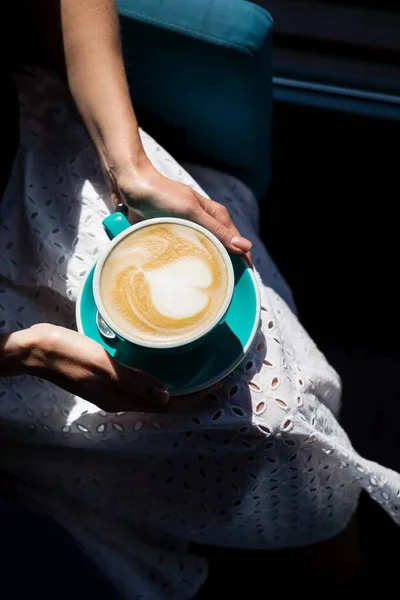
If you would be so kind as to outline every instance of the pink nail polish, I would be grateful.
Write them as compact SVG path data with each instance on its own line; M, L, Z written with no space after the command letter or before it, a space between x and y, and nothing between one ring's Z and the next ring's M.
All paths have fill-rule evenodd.
M168 392L166 389L155 387L153 387L151 391L151 395L154 400L159 404L165 406L168 402L170 397Z
M246 252L248 252L252 247L252 243L248 240L242 237L234 236L231 241L232 245L237 248Z

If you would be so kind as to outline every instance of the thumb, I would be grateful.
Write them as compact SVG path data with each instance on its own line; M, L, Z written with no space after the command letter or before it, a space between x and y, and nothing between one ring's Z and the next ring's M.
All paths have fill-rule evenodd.
M151 402L160 406L165 406L169 400L169 393L164 384L150 375L142 371L122 365L113 361L113 366L116 377L116 383L121 391L141 399L145 402Z

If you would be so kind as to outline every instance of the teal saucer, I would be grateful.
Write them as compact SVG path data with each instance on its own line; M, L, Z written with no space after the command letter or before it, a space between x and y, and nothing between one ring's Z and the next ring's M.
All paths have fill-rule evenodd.
M93 294L93 276L94 268L90 271L81 289L76 308L77 327L80 332L102 345L113 358L124 365L144 371L152 375L164 383L172 395L182 395L194 393L213 385L225 377L240 364L247 352L256 334L260 316L260 303L258 290L253 272L241 257L231 256L235 277L234 294L224 322L209 333L203 343L191 350L183 350L178 354L164 356L162 350L148 350L117 338L113 339L106 338L101 335L96 324L97 310Z

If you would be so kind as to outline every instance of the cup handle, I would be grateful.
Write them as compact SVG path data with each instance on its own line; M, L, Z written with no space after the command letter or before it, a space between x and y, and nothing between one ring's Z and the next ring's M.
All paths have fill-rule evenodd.
M111 240L119 234L126 229L130 227L130 224L127 218L120 212L117 212L110 215L103 220L103 226L108 237Z

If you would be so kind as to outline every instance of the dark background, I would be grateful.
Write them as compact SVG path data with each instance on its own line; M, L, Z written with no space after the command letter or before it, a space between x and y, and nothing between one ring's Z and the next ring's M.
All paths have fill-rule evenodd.
M399 342L400 336L398 268L400 233L398 214L399 191L398 142L400 138L400 123L290 105L275 103L272 151L273 164L271 188L261 204L263 239L294 291L301 321L341 375L343 382L343 407L341 420L355 447L363 456L400 471L400 359ZM210 549L211 578L204 591L204 598L223 582L226 593L236 598L267 593L269 578L273 576L287 594L297 593L302 585L324 586L339 593L342 589L295 551L273 552L244 552ZM396 559L393 550L400 542L399 530L379 506L363 494L358 513L358 520L363 551L368 561L366 573L345 588L361 593L392 586L396 576ZM265 575L265 588L260 584Z
M274 108L272 140L272 184L261 204L262 237L294 291L301 321L343 378L343 406L341 420L355 447L364 456L400 472L400 344L398 264L400 238L399 213L399 154L400 122L276 102ZM343 590L295 551L275 552L240 552L210 549L207 554L211 561L211 578L203 592L205 597L224 582L225 593L235 598L269 593L271 576L277 582L278 593L297 594L301 585L317 587L321 594L327 585L332 593ZM379 506L363 494L357 515L363 552L367 559L366 572L345 589L364 593L388 588L398 577L394 550L400 542L399 530ZM258 0L258 4L268 4L268 0Z

